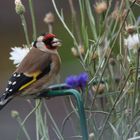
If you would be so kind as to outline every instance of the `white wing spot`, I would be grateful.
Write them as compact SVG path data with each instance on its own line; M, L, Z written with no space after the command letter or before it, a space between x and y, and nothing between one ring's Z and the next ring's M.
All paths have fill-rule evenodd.
M18 74L17 77L20 77L22 75Z
M3 105L7 103L8 99L7 97L7 99L0 101L0 105ZM9 99L11 98L10 96Z
M11 89L8 91L12 92L14 90Z
M11 84L14 85L16 84L16 81L15 81Z
M8 83L9 85L13 83L11 82L10 80Z
M12 75L14 76L15 77L16 77L16 73Z
M6 91L8 91L8 88L6 88Z

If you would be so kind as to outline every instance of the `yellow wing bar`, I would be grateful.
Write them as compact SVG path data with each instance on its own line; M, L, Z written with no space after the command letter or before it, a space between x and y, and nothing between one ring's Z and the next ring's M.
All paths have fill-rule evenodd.
M37 80L37 76L42 72L40 71L38 71L32 74L33 78L34 79L28 82L22 86L20 87L19 91L20 91L29 86Z

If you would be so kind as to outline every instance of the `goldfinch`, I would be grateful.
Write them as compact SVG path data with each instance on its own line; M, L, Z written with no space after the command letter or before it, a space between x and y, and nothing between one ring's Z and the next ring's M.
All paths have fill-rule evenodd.
M54 34L44 34L40 36L32 43L32 47L29 52L24 58L17 69L15 71L12 75L8 82L7 88L0 98L0 109L1 109L14 97L23 93L32 94L34 94L38 92L42 89L51 84L55 81L60 69L61 61L60 57L57 50L60 45L61 47L61 42L59 39L58 40Z

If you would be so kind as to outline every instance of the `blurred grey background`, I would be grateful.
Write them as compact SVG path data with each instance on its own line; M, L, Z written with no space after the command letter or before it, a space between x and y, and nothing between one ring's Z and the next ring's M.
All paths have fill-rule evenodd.
M15 69L15 67L9 59L9 52L11 51L11 47L17 46L21 46L26 43L23 30L21 23L20 17L16 14L14 0L1 0L0 5L0 44L1 42L0 49L0 93L4 92L7 82L7 81L11 74ZM16 98L7 105L0 113L0 140L15 140L19 131L20 127L15 119L11 117L11 110L17 110L20 114L21 118L24 119L29 112L30 112L32 108L28 102L24 99ZM59 50L62 61L61 74L61 82L63 82L66 77L71 74L78 74L82 69L80 64L78 60L73 57L70 50L73 45L72 41L68 34L57 17L57 15L54 26L54 33L58 35L56 36L63 41L63 45ZM47 32L48 30L47 25L43 21L45 14L51 11L56 15L51 0L33 0L37 24L37 29L38 35L43 32ZM54 118L59 126L60 127L63 120L67 113L65 110L64 104L65 102L63 97L59 97L46 101L46 102ZM67 22L71 27L71 16L68 1L66 0L55 0L57 5L59 9L63 8L65 18ZM35 140L35 125L34 114L26 122L27 129L32 139ZM21 0L25 6L26 10L25 16L27 21L30 38L30 42L32 37L32 32L30 15L28 3L28 0ZM72 129L72 125L68 122L65 127L64 136L68 137L75 134ZM50 140L57 140L57 136L55 134L52 130L52 125L48 117L48 123L49 131L51 136ZM136 15L137 17L139 14L139 7L134 7L134 10L137 10ZM22 132L21 135L20 140L26 140L25 136ZM77 4L78 0L76 1L73 0L77 9L79 4ZM78 120L77 125L78 127Z
M23 29L21 25L20 17L16 14L14 0L6 0L0 2L0 44L1 42L0 49L0 93L4 92L7 82L7 81L11 74L15 69L15 67L9 59L9 52L11 51L11 47L17 46L21 46L26 43L25 40ZM28 102L24 99L19 99L17 98L10 102L0 113L0 140L15 140L20 128L16 120L11 117L11 110L17 110L20 114L22 119L26 118L25 117L30 111L32 109ZM54 27L54 33L63 41L63 45L59 51L62 59L61 76L61 82L63 82L66 76L71 74L75 74L79 72L81 67L78 60L74 59L70 51L70 49L73 45L72 41L68 34L65 30L56 15ZM38 35L43 32L47 32L48 29L47 26L43 21L45 14L51 11L55 14L55 12L51 0L33 0L37 24L37 29ZM52 114L59 126L61 125L62 121L66 115L64 107L64 102L63 97L60 97L47 101L47 104ZM26 123L27 129L33 140L35 140L35 126L34 115L32 115ZM64 0L59 1L55 0L59 8L63 8L65 14L65 18L68 19L71 17L68 2ZM25 16L27 21L30 37L30 41L32 37L32 32L30 16L28 2L28 0L22 0L23 4L25 5L26 11ZM69 124L64 131L65 136L69 136L74 134ZM56 136L52 130L51 123L49 126L51 136L51 140L57 140ZM26 140L25 136L22 132L21 135L20 140Z

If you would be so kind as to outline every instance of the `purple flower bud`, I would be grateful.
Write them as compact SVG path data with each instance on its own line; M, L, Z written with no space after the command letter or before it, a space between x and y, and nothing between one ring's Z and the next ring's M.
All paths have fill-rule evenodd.
M79 87L83 88L87 86L86 85L88 80L88 75L85 71L84 73L82 73L78 75L78 79Z
M88 75L85 71L84 73L82 73L78 75L72 75L66 78L65 83L72 87L73 88L81 88L81 89L85 88L88 80Z

